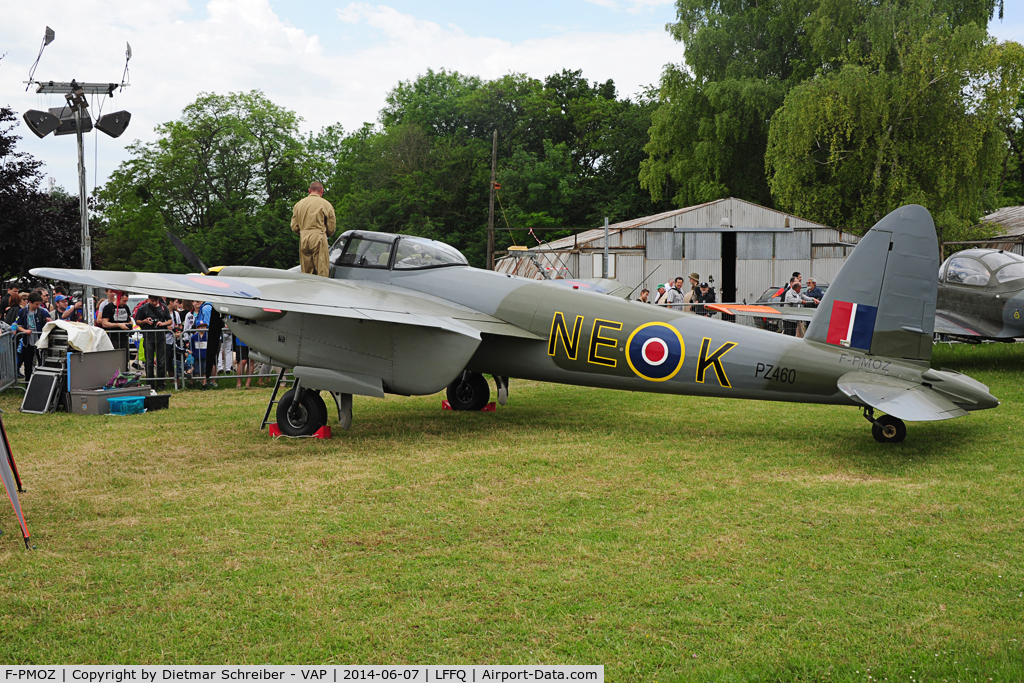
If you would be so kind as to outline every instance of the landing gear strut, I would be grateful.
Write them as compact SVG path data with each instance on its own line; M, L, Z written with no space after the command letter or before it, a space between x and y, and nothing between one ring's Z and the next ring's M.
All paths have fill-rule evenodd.
M328 419L327 406L318 392L302 388L297 381L294 387L283 395L278 405L277 412L277 421L278 427L285 436L310 436L327 423Z
M466 370L447 387L447 398L452 410L479 411L487 405L490 397L490 390L488 382L481 374Z
M890 415L883 415L876 419L874 416L874 410L870 407L865 407L863 413L864 417L872 424L872 434L875 440L880 443L900 443L905 440L907 433L906 425L903 421Z

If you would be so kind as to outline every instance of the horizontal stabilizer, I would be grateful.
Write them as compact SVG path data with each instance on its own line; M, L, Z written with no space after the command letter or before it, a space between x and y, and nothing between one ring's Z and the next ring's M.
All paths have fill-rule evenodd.
M895 377L858 372L851 372L841 377L837 383L838 388L848 396L863 404L879 410L888 415L907 421L932 421L949 419L966 415L967 411L961 408L929 386Z
M799 322L813 320L815 309L792 307L775 307L767 305L753 304L706 304L705 307L710 310L741 317L758 317L770 319L779 319Z

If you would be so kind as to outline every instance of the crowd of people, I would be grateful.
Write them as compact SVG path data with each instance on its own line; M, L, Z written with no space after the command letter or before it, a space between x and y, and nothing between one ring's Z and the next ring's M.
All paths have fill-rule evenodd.
M679 311L688 310L699 315L712 316L714 312L706 308L705 304L717 303L715 289L706 281L701 281L699 274L695 272L689 275L689 286L687 287L682 276L678 276L672 281L656 286L657 293L652 300L651 294L648 289L642 289L636 301L640 303L653 304L667 307Z
M152 387L158 391L165 389L165 378L174 377L186 383L192 382L202 389L216 386L219 372L235 371L237 388L250 387L252 378L243 376L256 374L254 364L249 360L248 347L234 336L223 332L223 321L210 302L185 300L150 295L131 310L124 292L108 290L105 299L95 298L91 323L106 332L114 348L127 349L130 357L143 369ZM86 309L81 292L70 293L60 285L48 291L44 286L23 292L17 282L8 283L0 304L0 331L10 330L14 332L16 363L19 376L29 381L37 361L37 341L48 321L86 322Z
M706 281L701 281L698 273L694 272L689 275L689 287L685 286L683 277L679 276L672 281L657 285L655 296L647 289L642 289L636 303L655 304L676 310L688 310L699 315L710 316L714 314L705 304L717 303L715 289ZM771 301L787 305L816 308L824 296L824 292L818 286L815 278L808 278L805 290L801 272L794 272L786 285L782 287L771 297ZM806 330L806 322L784 321L781 331L792 336L802 336Z

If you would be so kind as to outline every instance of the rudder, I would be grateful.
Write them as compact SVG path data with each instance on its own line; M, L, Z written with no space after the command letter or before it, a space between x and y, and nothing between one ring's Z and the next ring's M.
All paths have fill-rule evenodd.
M907 205L888 214L867 232L829 287L805 335L806 340L850 347L870 354L927 361L931 355L938 284L937 275L940 263L935 228L929 212L919 205Z

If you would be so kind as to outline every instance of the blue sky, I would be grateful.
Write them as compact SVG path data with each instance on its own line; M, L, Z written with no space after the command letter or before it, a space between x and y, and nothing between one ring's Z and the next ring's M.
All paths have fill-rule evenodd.
M665 63L682 61L683 49L663 29L675 18L673 0L519 0L512 2L382 0L379 4L344 0L134 0L127 3L91 0L40 0L7 4L0 30L0 90L3 102L19 112L61 105L61 98L25 92L24 82L47 24L56 30L57 38L45 51L36 77L56 80L119 81L126 41L132 43L131 87L103 104L105 112L127 109L134 114L127 134L116 140L95 133L88 141L88 186L101 182L127 155L125 148L132 140L153 141L155 125L177 118L182 108L203 91L223 93L260 89L273 101L302 115L305 132L339 122L349 130L376 119L387 92L399 81L413 78L429 69L447 68L491 79L515 70L540 79L563 68L580 69L590 80L614 79L621 95L630 95L657 81ZM37 139L20 124L21 148L42 160L57 183L71 190L78 185L73 137ZM1024 0L1006 0L1006 18L990 27L996 37L1024 42Z

